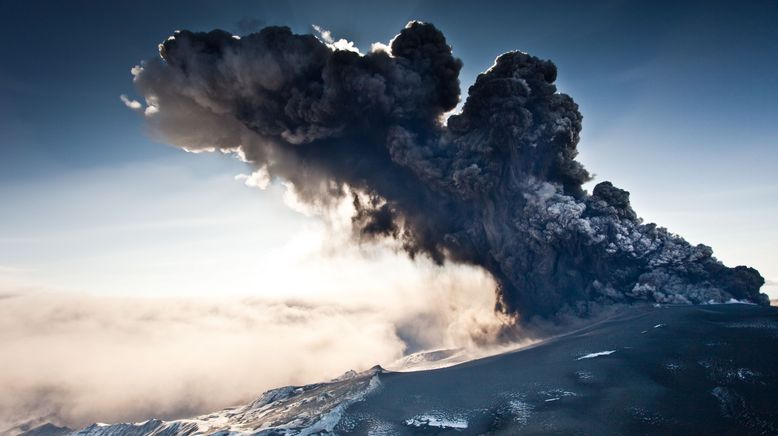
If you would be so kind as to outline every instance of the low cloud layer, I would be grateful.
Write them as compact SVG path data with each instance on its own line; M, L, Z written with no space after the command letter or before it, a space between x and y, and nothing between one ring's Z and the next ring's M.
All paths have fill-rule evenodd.
M213 299L106 297L66 294L6 294L0 301L0 402L0 430L37 418L76 427L97 421L108 422L139 421L154 417L181 417L212 411L251 400L267 389L284 385L317 382L335 377L349 369L364 370L376 364L389 365L407 353L423 349L466 348L475 356L486 353L497 343L504 321L493 316L494 297L482 291L495 285L488 276L471 268L435 273L431 268L427 285L422 289L400 289L377 300L374 295L342 295L337 304L316 299L266 300L253 298Z

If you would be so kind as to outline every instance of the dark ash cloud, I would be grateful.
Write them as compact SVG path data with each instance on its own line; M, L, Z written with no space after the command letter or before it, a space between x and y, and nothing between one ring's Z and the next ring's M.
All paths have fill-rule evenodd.
M444 35L431 25L412 21L385 47L363 54L337 49L311 35L295 35L287 27L269 27L239 38L218 29L207 33L177 32L160 46L160 58L148 60L134 70L136 88L147 101L146 118L154 136L190 151L216 150L237 152L271 176L290 181L302 201L327 205L353 194L355 232L360 239L396 238L410 256L426 255L438 263L452 262L476 265L488 271L498 283L498 310L528 317L553 317L563 312L586 316L598 305L635 302L698 303L736 299L768 304L766 296L758 292L764 281L754 268L724 266L706 245L694 246L661 227L643 222L630 207L629 193L603 181L589 194L581 186L592 177L576 158L582 117L573 98L556 91L556 65L521 52L504 53L470 88L462 112L443 121L445 114L458 104L460 60L454 57Z

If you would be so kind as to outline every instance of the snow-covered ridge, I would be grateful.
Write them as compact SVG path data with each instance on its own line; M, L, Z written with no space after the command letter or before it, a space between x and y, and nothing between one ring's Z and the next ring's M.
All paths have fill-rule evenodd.
M340 420L343 411L350 405L363 399L381 387L379 375L385 372L379 365L361 373L350 371L328 383L320 383L303 386L288 386L267 391L254 401L245 406L226 409L222 411L189 419L166 421L154 419L140 423L102 424L94 424L70 434L80 436L152 435L178 436L202 434L238 435L242 434L263 435L278 434L303 436L307 435L331 432Z

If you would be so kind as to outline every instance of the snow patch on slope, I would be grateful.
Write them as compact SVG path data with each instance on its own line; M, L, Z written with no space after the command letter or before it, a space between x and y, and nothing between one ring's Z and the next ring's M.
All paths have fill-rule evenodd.
M581 360L594 358L602 356L606 356L615 353L616 350L606 350L608 351L604 351L587 354L579 357L575 360Z
M453 415L438 411L434 411L427 414L417 415L405 421L405 424L414 427L434 427L439 428L466 429L468 426L468 422L465 418L458 415Z

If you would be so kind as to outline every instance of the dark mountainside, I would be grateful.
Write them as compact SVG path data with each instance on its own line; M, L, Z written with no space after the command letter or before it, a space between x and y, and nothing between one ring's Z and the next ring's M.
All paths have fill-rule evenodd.
M556 89L557 69L553 63L518 51L503 54L470 88L462 112L443 119L460 101L458 76L463 62L455 57L443 34L431 24L410 22L388 45L363 54L337 49L312 35L296 35L285 27L270 27L240 38L218 29L207 33L178 31L160 46L160 55L133 69L134 83L148 105L142 111L153 136L186 150L235 152L267 177L290 181L302 202L327 206L351 196L356 211L352 219L356 240L396 239L410 256L427 255L437 263L454 262L481 266L497 280L497 309L524 319L589 315L610 304L726 302L732 298L767 305L767 296L758 292L765 281L755 269L743 266L729 268L717 260L709 246L693 244L657 225L644 223L630 206L629 193L607 182L597 184L590 195L581 186L592 177L576 158L582 117L574 100Z
M778 433L778 308L742 304L631 307L610 319L522 350L436 370L413 372L387 372L378 367L360 374L351 372L329 383L274 389L248 405L198 417L173 421L152 420L135 424L94 424L77 433L83 436L226 434L293 435L327 434L390 435L428 434L499 435L525 434L532 435L774 435Z
M385 388L348 409L335 432L363 434L379 423L392 430L386 434L581 434L588 435L621 434L703 435L718 434L778 434L778 352L778 309L734 304L730 305L684 306L629 310L614 318L532 348L433 371L385 375L380 378ZM467 428L442 430L423 423L430 417L467 424Z

